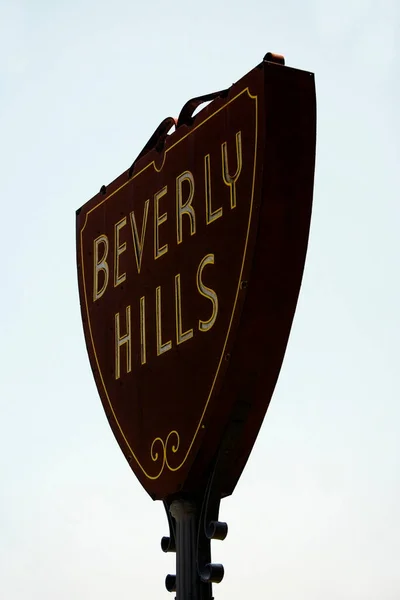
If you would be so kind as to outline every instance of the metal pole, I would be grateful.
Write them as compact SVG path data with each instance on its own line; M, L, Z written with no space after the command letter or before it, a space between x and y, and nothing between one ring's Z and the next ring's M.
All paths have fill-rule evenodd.
M170 512L176 523L176 600L200 600L200 587L201 583L197 573L197 561L196 550L198 522L197 508L195 503L188 500L179 499L172 502L170 508Z
M166 510L169 523L170 535L161 539L161 547L164 552L176 552L176 575L170 574L166 576L165 584L168 592L176 592L176 600L213 600L212 591L212 584L221 582L224 576L224 569L222 564L211 562L211 548L210 543L212 539L224 540L228 531L227 524L218 520L219 507L221 496L219 489L213 485L215 472L215 468L201 494L183 498L176 498L170 503L164 499L164 506Z

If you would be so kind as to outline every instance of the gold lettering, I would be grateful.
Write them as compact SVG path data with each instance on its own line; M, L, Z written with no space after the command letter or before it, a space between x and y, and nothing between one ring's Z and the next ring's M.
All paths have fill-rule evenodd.
M145 319L145 298L144 296L140 298L140 328L141 350L141 363L142 365L146 363L146 342Z
M222 161L222 171L223 179L225 184L230 187L230 201L232 209L236 207L236 183L240 175L242 167L242 148L241 131L236 133L236 149L237 167L236 171L234 175L229 174L227 145L227 142L225 142L221 145Z
M94 302L100 298L104 293L107 287L109 278L109 269L107 259L109 248L109 244L108 237L104 234L97 237L94 241L94 246L93 250L94 258L93 290L93 300ZM104 279L103 284L100 290L98 288L98 279L100 270L104 273ZM103 244L104 248L103 255L99 260L99 248L100 244Z
M207 154L204 158L205 184L205 192L206 214L206 223L207 225L214 221L222 216L223 212L223 208L221 207L213 211L212 206L211 191L210 154Z
M199 265L197 272L196 279L197 287L201 295L209 299L212 303L213 307L211 317L207 320L199 320L199 330L203 332L209 331L214 324L217 317L218 311L218 298L216 292L203 284L202 279L202 274L204 269L206 265L210 264L214 264L214 254L207 254L202 260Z
M148 199L145 203L144 208L142 224L140 239L139 236L136 220L133 210L130 214L130 219L133 242L138 274L140 272L143 252L143 248L148 216L149 206L150 200Z
M119 222L115 224L114 229L114 283L114 287L126 280L126 273L119 275L119 256L125 251L127 246L126 241L120 244L119 237L119 232L127 223L126 217L123 217Z
M126 334L121 337L120 326L120 314L118 313L115 314L115 379L120 379L120 350L122 346L126 344L126 371L127 373L131 372L132 361L131 360L131 308L129 304L126 308Z
M172 342L170 339L168 342L162 343L162 339L161 306L161 286L156 287L156 329L157 351L158 356L168 351L172 348Z
M159 232L158 230L159 226L167 220L167 213L165 212L160 217L159 212L159 202L160 198L164 196L167 192L167 185L154 195L154 251L155 259L157 259L168 251L168 244L166 244L160 248L159 236Z
M176 336L177 344L180 344L184 342L193 337L193 329L190 329L183 333L182 314L181 289L180 273L175 276L175 301L176 323Z
M193 235L196 233L196 223L195 212L192 203L194 195L195 186L193 174L189 171L186 171L176 178L176 204L177 214L176 218L177 238L177 242L179 245L182 241L182 218L185 213L190 218L190 234ZM189 182L189 194L185 203L183 203L183 193L182 188L185 181Z

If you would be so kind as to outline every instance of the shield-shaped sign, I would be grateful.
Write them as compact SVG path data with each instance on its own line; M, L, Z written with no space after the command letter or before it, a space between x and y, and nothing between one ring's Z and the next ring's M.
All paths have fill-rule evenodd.
M118 443L139 480L153 498L164 499L178 492L194 491L203 485L218 452L225 454L221 486L223 496L231 493L244 467L269 404L282 363L299 292L306 253L312 203L316 119L314 77L309 73L264 61L192 118L181 118L175 131L147 149L134 165L77 211L77 259L82 317L89 358L103 407Z

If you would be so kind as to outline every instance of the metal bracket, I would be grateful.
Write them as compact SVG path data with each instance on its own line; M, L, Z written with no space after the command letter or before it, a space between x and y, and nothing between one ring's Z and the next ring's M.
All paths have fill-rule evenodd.
M228 531L227 523L218 520L220 503L221 499L220 491L215 484L215 475L218 470L218 459L211 475L205 492L200 519L198 534L197 549L197 571L202 581L206 583L220 583L224 576L224 569L222 564L216 563L211 563L211 540L214 539L224 540L226 538Z
M182 108L178 119L171 117L167 117L161 122L130 167L128 173L128 178L132 177L136 162L151 150L155 149L160 152L163 148L167 137L170 130L175 126L175 130L182 125L186 125L190 126L194 121L193 112L202 104L220 97L224 97L228 94L229 89L219 91L214 92L193 98L186 102ZM105 193L106 188L103 185L99 193Z
M223 98L227 96L230 88L199 96L191 99L185 103L180 112L178 119L171 117L167 117L161 122L136 158L131 165L128 172L128 177L131 178L133 174L135 165L137 161L150 151L154 149L161 151L163 148L169 132L174 126L176 131L182 125L191 126L194 120L193 114L196 109L203 103L211 101L219 97ZM271 62L285 66L285 59L283 55L267 52L262 60L265 62ZM105 195L107 191L107 187L103 185L100 190L100 194Z

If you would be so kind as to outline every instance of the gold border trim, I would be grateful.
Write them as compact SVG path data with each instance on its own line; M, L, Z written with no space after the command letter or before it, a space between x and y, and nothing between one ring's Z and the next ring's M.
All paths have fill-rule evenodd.
M106 397L115 422L124 441L132 456L145 476L151 480L159 479L166 465L171 472L177 472L185 463L189 455L200 428L211 398L220 369L234 318L246 255L252 218L257 157L258 129L258 95L252 95L247 87L221 107L172 145L165 150L162 165L158 169L154 161L147 165L108 196L102 200L86 213L84 223L80 231L80 242L82 278L85 302L85 306L90 338L96 362L97 368ZM236 294L227 332L219 361L207 400L191 442L183 459L177 467L170 467L167 456L168 443L171 436L175 435L177 443L170 447L173 453L177 452L180 438L178 433L174 430L169 433L165 441L158 437L152 442L150 454L153 461L157 461L159 457L158 452L154 452L154 444L159 441L162 452L162 463L159 472L155 475L150 475L141 464L131 447L118 420L109 397L100 367L96 351L93 337L87 298L83 252L83 232L86 226L90 214L122 189L129 183L149 168L153 167L155 171L160 172L165 164L166 156L168 152L229 105L246 92L251 99L255 100L255 136L254 159L252 189L249 216L242 262L241 266Z

